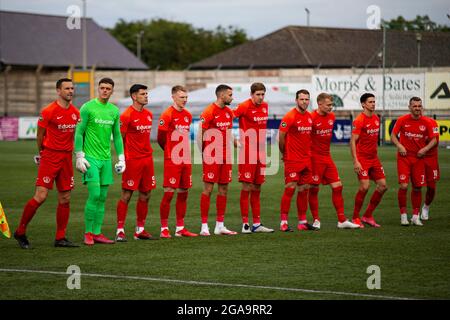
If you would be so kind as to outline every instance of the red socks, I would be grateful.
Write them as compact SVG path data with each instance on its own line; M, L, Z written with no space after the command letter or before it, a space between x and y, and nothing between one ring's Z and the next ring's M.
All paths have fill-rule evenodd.
M117 228L119 229L123 229L124 227L127 214L128 204L124 202L121 200L120 199L117 203L117 211L116 209L117 215Z
M57 211L56 219L57 223L57 230L55 239L58 240L64 239L66 234L66 229L68 224L70 212L70 206L69 202L64 204L58 204Z
M144 227L148 213L148 201L143 201L138 199L136 206L136 215L137 219L136 222L137 227Z
M253 224L260 224L260 195L261 191L259 190L252 190L250 194L250 199L252 211L253 220Z
M226 204L227 198L226 196L220 195L218 193L216 200L217 219L215 220L218 222L223 222L226 208Z
M432 182L427 182L427 188L425 200L425 204L428 206L431 204L435 196L436 190L436 185L434 181Z
M304 191L299 191L297 194L296 205L297 203L297 210L298 220L301 221L305 221L307 220L306 215L306 213L308 205L308 190L302 190Z
M313 187L309 189L309 205L311 213L313 217L313 220L320 220L319 216L318 207L319 207L318 202L318 198L319 188L317 188Z
M164 192L163 198L162 198L160 206L160 213L161 227L164 228L168 228L168 219L170 211L170 203L174 195L174 192Z
M364 202L365 197L367 193L367 191L363 191L359 190L356 195L355 198L354 210L353 215L353 219L361 218L360 217L360 213L362 206Z
M29 223L42 203L38 203L34 198L31 198L27 203L24 208L20 222L16 232L19 235L24 235L26 232L26 228Z
M207 223L208 221L208 215L210 204L210 196L206 195L203 193L201 193L200 207L201 215L201 219L202 223Z
M401 214L407 213L407 189L405 189L399 188L398 193L398 202Z
M421 189L417 189L413 188L411 192L411 198L413 210L413 215L418 215L419 213L422 200L422 194Z
M364 215L366 218L372 218L373 216L372 214L373 212L380 202L383 195L383 193L382 193L377 190L375 190L370 200L370 202L368 206Z
M338 221L342 223L342 222L346 221L346 218L344 214L344 200L342 196L342 194L343 186L338 186L340 187L332 188L332 201L336 211L338 219ZM358 210L358 214L359 216L359 212ZM364 202L364 197L363 200Z
M244 223L248 223L249 205L249 196L250 192L249 191L241 190L240 197L240 205L242 221Z
M180 227L184 226L184 218L186 213L188 192L182 192L177 194L176 205L176 227Z
M292 198L295 191L295 188L285 188L281 201L280 211L281 213L281 220L288 220L288 215Z

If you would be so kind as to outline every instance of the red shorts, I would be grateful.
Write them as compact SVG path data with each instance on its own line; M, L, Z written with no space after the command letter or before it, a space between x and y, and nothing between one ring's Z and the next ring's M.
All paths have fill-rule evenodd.
M425 179L425 168L423 159L415 157L407 156L403 156L397 155L397 163L398 179L399 183L409 183L409 179L411 176L411 182L414 187L421 187L426 184Z
M312 184L312 177L311 162L309 159L301 162L295 161L285 161L285 166L284 170L285 178L285 184L292 182L297 182L298 185L308 184Z
M257 164L239 164L238 167L238 178L239 182L245 182L260 185L264 183L265 181L265 171L266 165L258 162Z
M192 164L175 164L170 160L164 160L164 178L163 187L178 188L184 189L188 189L192 187Z
M427 182L432 182L439 181L440 179L440 170L438 161L437 157L426 157L422 160L424 160L425 171L426 179Z
M147 192L156 188L156 182L154 172L153 156L143 158L126 160L126 169L122 176L122 189L131 190L138 190L142 192Z
M41 158L36 181L36 186L41 186L49 189L53 189L53 181L55 181L59 192L73 190L74 185L74 181L72 161L72 152L48 150L50 149L44 149L41 154Z
M311 164L312 162L312 184L317 185L321 184L325 185L341 181L340 179L337 168L334 162L331 157L312 157Z
M203 163L203 181L208 183L229 184L232 180L232 164L209 164Z
M374 181L376 181L381 180L386 178L385 175L383 167L380 161L377 156L377 158L369 159L360 158L359 161L362 167L362 170L357 174L359 180L366 180L370 179Z

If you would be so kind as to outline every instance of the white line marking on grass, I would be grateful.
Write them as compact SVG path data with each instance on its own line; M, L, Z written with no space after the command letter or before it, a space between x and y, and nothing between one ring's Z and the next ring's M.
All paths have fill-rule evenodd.
M90 277L103 278L146 281L161 282L175 283L191 285L212 286L225 287L244 288L261 289L283 291L299 292L319 294L340 295L344 296L363 297L380 299L399 300L418 300L415 298L411 298L391 296L377 295L358 293L344 292L320 290L305 289L299 288L277 287L240 284L217 283L213 282L183 280L159 278L136 276L113 275L103 274L81 273L81 276ZM6 269L0 268L0 272L32 273L42 274L61 275L67 276L67 272L65 272L34 270L18 269Z

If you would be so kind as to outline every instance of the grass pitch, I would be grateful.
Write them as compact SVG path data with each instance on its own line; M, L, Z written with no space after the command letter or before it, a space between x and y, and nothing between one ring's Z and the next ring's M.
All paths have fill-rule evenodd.
M20 249L14 239L0 238L0 269L55 271L61 274L0 271L3 299L243 299L373 299L377 296L434 299L450 299L450 201L447 193L450 188L450 150L440 149L441 178L436 197L430 211L431 220L422 227L401 227L397 202L397 186L395 148L383 147L378 151L387 175L389 189L375 212L376 221L382 225L380 229L367 228L360 230L338 230L329 186L321 187L319 201L322 229L318 232L304 232L282 233L278 231L280 198L283 192L283 178L282 169L276 176L269 176L262 189L262 223L277 230L274 234L241 234L231 237L218 236L148 241L134 241L132 237L135 221L135 195L129 207L126 229L129 242L71 249L54 248L56 192L51 192L46 202L40 208L29 226L27 234L34 249L28 251ZM12 231L17 227L24 205L33 194L37 169L32 160L36 149L34 141L0 142L0 197ZM346 215L351 218L357 185L348 146L332 146L332 154L343 180ZM84 206L88 191L80 182L80 174L76 173L76 187L72 194L68 238L81 244L84 227ZM152 194L146 228L154 235L159 235L159 205L162 195L162 151L154 144L155 171L158 187ZM200 231L199 207L201 188L201 165L193 165L193 187L189 194L186 227L195 233ZM225 223L229 229L241 231L239 203L240 186L235 168L229 193ZM115 184L109 189L103 233L110 237L114 236L116 219L115 206L120 194L120 178L116 176ZM78 265L82 273L134 277L138 278L81 276L81 290L68 290L65 272L69 265ZM367 268L372 265L380 266L381 273L381 290L367 289ZM296 226L295 197L291 203L290 220L291 228ZM210 229L214 228L215 194L212 198L210 213ZM174 200L169 222L171 233L175 231ZM373 186L365 201L364 210L373 190ZM311 292L295 290L289 288L311 290Z

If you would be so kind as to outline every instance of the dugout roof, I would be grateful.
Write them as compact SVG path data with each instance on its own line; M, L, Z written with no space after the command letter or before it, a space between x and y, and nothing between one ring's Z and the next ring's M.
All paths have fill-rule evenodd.
M67 18L69 17L4 11L0 11L0 65L34 66L41 65L45 67L67 67L71 65L78 67L82 67L82 33L81 29L70 30L67 26ZM149 67L141 61L108 32L98 25L91 18L87 18L87 63L88 67L94 66L98 69L131 70L145 70Z
M248 69L291 68L340 68L363 67L376 68L382 66L382 48L383 32L379 30L334 28L288 26L262 37L227 50L200 61L192 65L190 69ZM406 31L386 30L386 67L416 67L418 58L418 42L416 38L416 32ZM450 32L421 32L420 51L421 67L433 67L450 66Z

